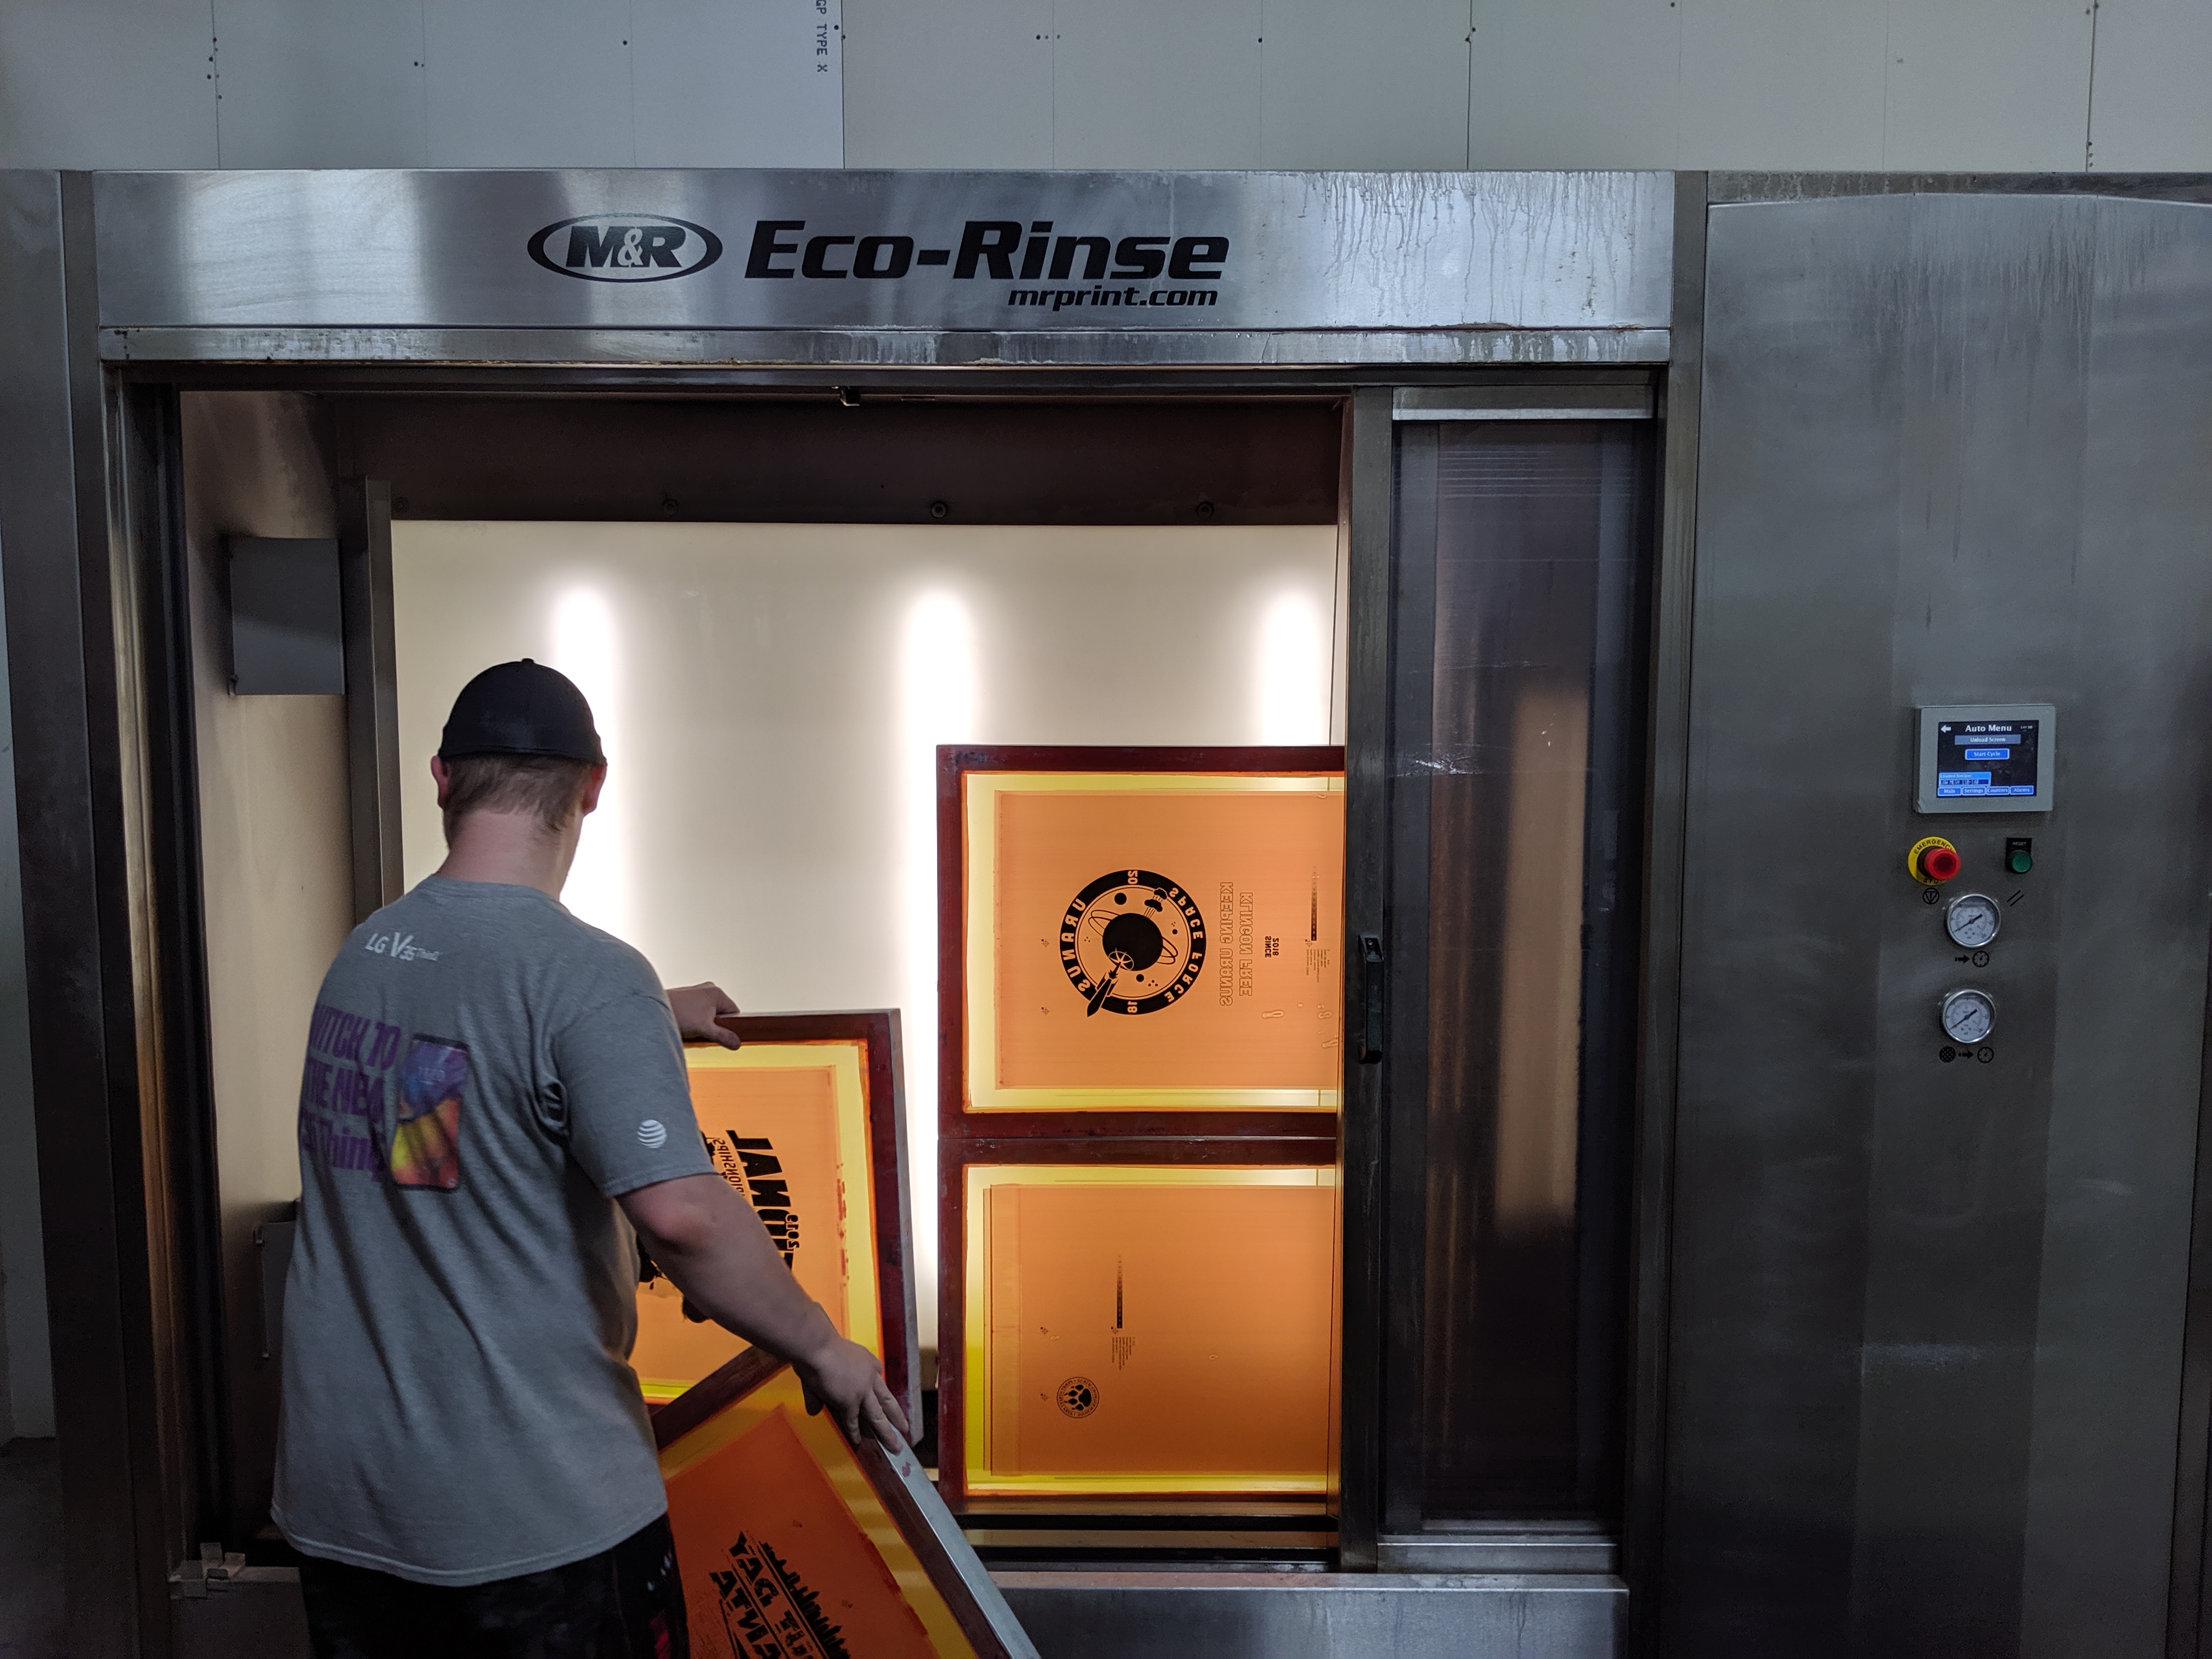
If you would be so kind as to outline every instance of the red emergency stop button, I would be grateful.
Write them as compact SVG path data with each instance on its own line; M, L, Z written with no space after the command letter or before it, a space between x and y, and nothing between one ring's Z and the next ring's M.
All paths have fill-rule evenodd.
M1955 878L1960 872L1961 860L1956 847L1942 837L1927 837L1914 844L1908 854L1908 870L1917 881L1929 886L1943 884Z

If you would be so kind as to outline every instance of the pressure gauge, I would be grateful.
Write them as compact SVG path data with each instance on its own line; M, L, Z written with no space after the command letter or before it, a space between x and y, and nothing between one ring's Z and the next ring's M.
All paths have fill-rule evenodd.
M1961 947L1973 951L1987 946L1997 937L2002 915L1998 903L1990 897L1978 893L1967 893L1953 899L1946 908L1945 926L1951 939Z
M1969 1048L1986 1042L1993 1033L1995 1013L1993 999L1978 989L1962 988L1948 993L1942 1000L1940 1017L1943 1031L1954 1042Z

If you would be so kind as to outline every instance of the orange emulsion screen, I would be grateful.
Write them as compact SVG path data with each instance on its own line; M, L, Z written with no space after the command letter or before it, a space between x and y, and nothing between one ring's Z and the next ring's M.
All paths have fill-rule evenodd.
M667 1482L669 1516L684 1584L693 1653L705 1659L927 1659L934 1651L921 1620L902 1595L897 1582L795 1428L787 1407L779 1407L723 1447L676 1473Z
M1343 796L1335 793L1036 793L1007 790L996 795L998 1085L1002 1087L1330 1089L1338 1080Z
M836 1073L828 1064L795 1064L790 1066L696 1067L690 1073L695 1111L717 1168L753 1204L802 1286L827 1309L842 1334L848 1328L848 1248L874 1249L872 1237L848 1242L846 1175L840 1164L836 1130ZM664 1277L639 1288L637 1334L630 1362L647 1389L696 1382L743 1350L743 1340L714 1323L693 1323L682 1316L680 1292Z
M1334 1189L1310 1186L1005 1185L988 1188L989 1470L1000 1474L1224 1474L1320 1480L1326 1469L1331 1399L1336 1376L1332 1335L1334 1229Z

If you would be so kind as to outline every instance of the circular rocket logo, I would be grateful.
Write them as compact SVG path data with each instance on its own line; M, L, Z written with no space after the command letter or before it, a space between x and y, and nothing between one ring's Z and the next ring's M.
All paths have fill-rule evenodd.
M1153 872L1130 869L1109 872L1088 884L1073 899L1062 921L1060 944L1062 965L1074 988L1086 1000L1086 1016L1105 1011L1131 1016L1155 1012L1178 1000L1196 981L1206 951L1203 919L1198 906L1182 888Z

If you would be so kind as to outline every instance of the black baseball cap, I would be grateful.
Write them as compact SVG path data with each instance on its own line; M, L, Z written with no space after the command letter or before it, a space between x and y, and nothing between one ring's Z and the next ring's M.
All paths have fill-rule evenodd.
M588 702L574 684L559 672L526 659L493 665L477 675L459 692L444 729L439 755L444 760L490 754L556 757L599 766L605 762Z

